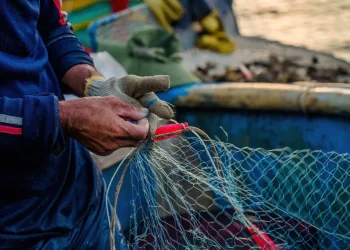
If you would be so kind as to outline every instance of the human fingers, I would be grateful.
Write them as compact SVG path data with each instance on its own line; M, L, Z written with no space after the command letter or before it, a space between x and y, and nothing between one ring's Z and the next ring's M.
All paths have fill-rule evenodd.
M170 87L170 77L166 75L149 76L143 77L133 75L129 75L120 79L122 83L122 87L124 92L130 96L137 99L147 93L161 91L165 91L169 89Z
M168 104L158 98L156 94L152 93L147 93L139 98L138 100L141 104L143 106L149 109L150 112L153 113L159 117L165 119L172 119L174 116L173 110L171 108Z
M142 105L136 100L134 100L133 104L131 104L120 99L116 97L108 97L113 105L113 109L117 115L125 119L126 120L130 120L137 121L148 116L149 112L150 111L146 108L142 107Z
M149 129L149 122L147 118L143 118L143 119L138 120L135 124L130 122L125 122L127 127L125 128L126 130L125 136L125 140L133 140L138 142L146 139Z

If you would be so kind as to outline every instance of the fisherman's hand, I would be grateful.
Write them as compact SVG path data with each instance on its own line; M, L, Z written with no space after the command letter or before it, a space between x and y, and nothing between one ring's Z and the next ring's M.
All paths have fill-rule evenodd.
M147 117L149 111L141 107L136 107L124 102L117 98L111 97L96 97L82 98L74 100L59 102L59 115L63 130L66 135L77 140L93 153L104 156L112 153L119 148L128 147L136 147L146 138L149 130L149 125ZM138 122L135 124L131 123L130 120Z
M142 77L131 75L119 78L115 77L106 80L101 77L93 77L88 80L86 87L85 96L114 96L125 102L135 106L142 107L149 109L150 113L148 117L150 126L150 135L154 134L159 118L170 119L174 116L173 112L169 105L162 101L155 95L154 91L165 91L169 89L170 85L170 76L162 76Z

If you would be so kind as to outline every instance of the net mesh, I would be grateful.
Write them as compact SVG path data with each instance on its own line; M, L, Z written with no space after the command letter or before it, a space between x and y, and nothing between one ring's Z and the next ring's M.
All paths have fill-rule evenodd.
M231 144L198 135L198 132L193 131L178 137L162 141L149 141L145 143L132 154L127 165L133 173L131 181L133 189L132 214L130 218L130 228L126 235L129 249L300 249L349 249L350 237L350 189L350 155L306 150L293 151L288 148L273 150L238 148ZM274 244L268 244L266 238L262 237L265 246L258 245L253 235L263 236L267 235ZM250 232L250 228L255 228L254 233Z
M96 36L95 38L101 43L108 41L112 41L124 43L136 32L142 30L145 26L150 25L157 25L157 21L152 15L150 10L145 5L135 6L137 7L130 8L118 14L114 14L115 18L110 18L110 20L100 23L102 24L97 23Z

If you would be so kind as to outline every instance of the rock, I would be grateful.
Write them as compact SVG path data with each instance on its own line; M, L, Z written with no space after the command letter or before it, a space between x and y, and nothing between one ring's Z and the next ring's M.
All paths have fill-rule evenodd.
M350 83L350 70L340 67L336 69L325 69L318 66L319 61L316 56L312 58L309 65L300 65L297 58L279 58L271 54L266 62L266 60L259 60L245 64L252 77L250 78L244 77L244 73L241 68L228 67L226 68L220 67L214 62L210 61L199 64L194 73L204 82L252 82L271 82L290 83L300 81L331 82L346 83Z

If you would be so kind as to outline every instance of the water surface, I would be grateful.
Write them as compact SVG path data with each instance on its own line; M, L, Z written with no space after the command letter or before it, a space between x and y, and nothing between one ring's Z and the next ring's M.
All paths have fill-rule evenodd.
M350 0L249 0L234 0L234 6L242 35L255 36L260 36L287 44L302 46L315 50L327 52L350 62Z

